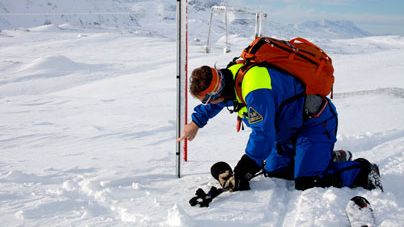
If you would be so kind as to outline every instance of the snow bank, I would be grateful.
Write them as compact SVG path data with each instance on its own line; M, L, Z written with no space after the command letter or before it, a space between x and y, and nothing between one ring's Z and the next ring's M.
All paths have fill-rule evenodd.
M56 55L52 56L45 56L34 59L30 62L24 63L19 63L15 70L9 72L0 83L0 96L21 95L44 93L47 93L60 90L81 84L85 82L96 80L105 77L100 73L99 69L106 69L107 65L97 64L89 64L76 62L63 55Z

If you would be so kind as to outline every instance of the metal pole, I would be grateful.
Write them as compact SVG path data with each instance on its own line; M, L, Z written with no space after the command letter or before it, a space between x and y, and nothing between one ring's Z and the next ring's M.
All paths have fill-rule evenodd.
M261 37L262 35L262 13L260 12L258 13L259 17L258 19L259 23L258 32L258 37Z
M182 36L185 43L183 47L183 81L182 79L184 102L183 100L182 113L183 119L182 124L183 128L188 122L188 0L183 0L183 8L182 12L186 15L184 17L185 18L182 22L183 26L183 31ZM185 139L184 142L183 146L184 158L183 156L184 161L188 161L188 139Z
M177 0L177 65L177 71L176 75L177 85L177 92L176 103L177 107L176 111L177 116L176 121L176 138L180 137L185 125L187 122L187 83L188 61L187 63L188 55L188 45L187 22L187 0ZM183 148L184 154L184 160L187 161L187 140L179 142L176 143L176 172L178 177L181 177L181 152Z
M209 22L208 31L207 43L205 47L205 52L208 53L210 52L210 40L211 30L213 15L214 12L212 11L215 9L211 8L210 18Z
M259 14L257 11L255 19L255 38L256 38L259 36L258 31L259 33L258 29L259 30L258 26L259 22Z
M176 7L177 16L176 14L177 20L177 50L176 55L177 55L176 59L177 63L176 76L177 86L176 107L177 105L176 112L176 138L179 138L181 135L181 42L181 19L182 21L181 14L181 0L177 0L177 9ZM176 173L179 178L181 177L181 142L177 142L176 145Z
M228 34L228 19L227 8L226 6L224 10L225 18L225 30L226 34L225 35L225 44L224 53L229 53L230 51L229 45Z

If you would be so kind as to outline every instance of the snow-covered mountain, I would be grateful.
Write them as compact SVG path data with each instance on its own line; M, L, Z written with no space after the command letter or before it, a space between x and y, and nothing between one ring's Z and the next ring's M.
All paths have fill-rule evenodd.
M73 0L69 1L61 0L38 0L34 1L28 0L2 0L0 4L0 29L37 26L47 24L61 25L67 23L71 26L83 28L111 28L125 30L140 34L175 38L175 33L171 32L175 29L176 6L174 1L158 0L118 0L110 1L88 0ZM294 25L278 22L276 18L267 18L263 25L264 34L287 38L294 36L300 36L324 38L343 38L362 37L369 34L348 21L332 21L328 20L304 22ZM211 0L207 1L197 0L189 0L189 26L192 39L206 40L211 6L224 4L222 0ZM259 9L236 8L229 5L229 29L230 35L249 37L253 36L254 32L255 21L253 13ZM224 15L215 14L213 24L212 39L217 40L224 35Z
M334 21L325 19L320 21L306 21L293 26L298 30L311 35L315 37L322 37L327 36L325 37L342 38L346 38L363 37L371 35L370 33L363 30L356 26L353 22L349 21Z
M0 29L8 29L12 28L37 26L49 24L60 25L64 25L63 28L70 27L90 29L117 29L130 31L145 35L166 35L171 33L159 29L167 27L167 30L175 29L175 3L170 3L160 0L147 1L143 0L116 0L110 1L88 0L55 0L51 1L45 0L38 0L34 1L26 0L21 0L17 1L11 0L4 0L0 2ZM159 23L158 30L153 24Z
M83 1L77 0L66 1L62 0L56 0L52 1L46 0L38 0L34 1L26 0L4 0L0 2L0 10L3 20L1 28L27 27L48 24L57 24L70 23L73 25L83 27L97 27L101 26L106 27L116 27L120 26L125 27L136 27L140 26L137 20L141 14L135 10L130 10L130 3L135 1L118 0L114 1L107 1L87 0Z

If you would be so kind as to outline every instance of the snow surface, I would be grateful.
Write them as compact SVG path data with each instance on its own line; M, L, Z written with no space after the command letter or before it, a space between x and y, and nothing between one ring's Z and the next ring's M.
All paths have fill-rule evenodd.
M404 109L404 36L383 36L346 39L312 38L315 42L329 52L334 62L336 79L334 101L339 113L339 128L336 149L344 148L352 151L354 158L365 157L379 165L385 192L343 188L315 188L303 191L295 191L292 181L259 177L251 182L252 191L225 193L212 202L209 208L190 207L188 201L198 187L207 188L217 183L210 177L210 166L217 161L225 161L234 166L242 155L249 133L248 129L240 133L235 132L235 118L225 110L200 131L195 141L189 143L189 161L183 164L183 177L178 179L175 174L175 94L176 90L175 41L164 35L168 31L163 24L161 33L148 33L146 27L136 32L119 32L106 29L82 29L66 24L62 26L51 24L29 29L1 30L0 36L0 223L4 226L249 226L349 226L344 210L350 198L356 195L364 196L371 202L378 226L404 226L404 118L402 113ZM223 55L221 47L213 49L213 54L206 55L197 42L190 46L190 69L204 64L224 66L251 40L247 37L235 34L231 38L233 52ZM191 98L190 106L198 105L197 100Z

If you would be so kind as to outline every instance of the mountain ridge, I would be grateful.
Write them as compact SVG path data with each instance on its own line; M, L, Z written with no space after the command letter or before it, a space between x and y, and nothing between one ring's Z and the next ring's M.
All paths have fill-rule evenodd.
M176 26L176 7L175 3L158 0L149 1L141 0L117 0L109 2L100 2L96 0L87 0L68 2L57 0L50 2L46 0L40 0L34 1L24 0L24 4L17 4L12 0L4 0L0 6L0 29L7 29L26 28L43 25L52 24L59 25L67 23L74 27L86 29L114 29L131 31L137 34L156 35L174 39ZM268 18L263 24L264 34L286 38L294 36L300 36L320 38L351 38L368 36L372 34L363 30L350 21L341 21L325 19L318 21L305 21L295 24L288 24L276 21L276 18ZM204 39L207 35L211 7L215 5L224 5L223 0L211 0L207 1L189 0L189 26L191 39ZM236 36L249 37L254 35L255 20L254 9L240 8L229 8L229 33ZM219 13L214 13L212 31L213 40L217 40L224 35L224 17Z

